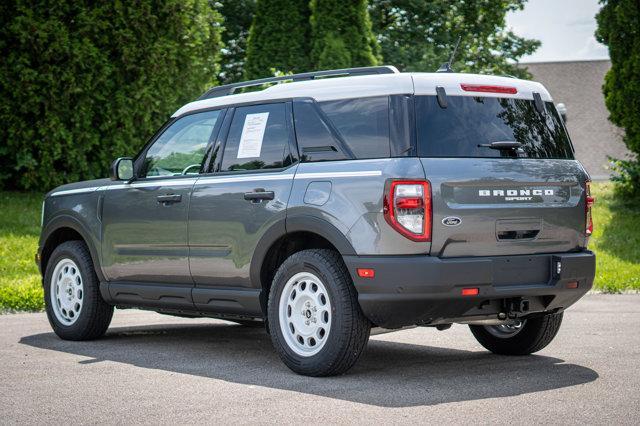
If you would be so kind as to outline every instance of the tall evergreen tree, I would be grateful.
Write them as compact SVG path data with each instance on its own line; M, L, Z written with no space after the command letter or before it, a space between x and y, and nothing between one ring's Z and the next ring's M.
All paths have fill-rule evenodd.
M224 46L221 52L221 68L218 79L221 84L233 83L243 79L248 34L254 15L256 0L224 0L216 3L217 8L224 18L223 26L222 39Z
M339 68L376 65L380 61L377 42L373 34L367 6L367 0L311 0L311 31L312 41L311 59L315 69Z
M598 28L596 34L598 40L608 46L612 66L606 75L603 88L606 105L610 113L609 119L615 124L625 129L624 142L635 157L628 160L616 160L615 167L620 176L615 179L623 185L618 186L630 195L640 196L640 2L636 0L601 0L603 7L597 15Z
M380 42L383 57L387 63L392 64L405 71L434 71L447 60L459 36L461 41L453 67L457 71L515 75L521 77L530 77L526 70L518 66L517 61L523 56L534 52L541 42L520 37L506 28L506 13L523 9L526 0L371 0L370 10L374 33Z
M250 29L247 45L247 55L245 65L245 78L250 79L272 76L274 70L285 73L292 72L303 72L309 69L309 9L307 1L297 0L257 0L254 19Z

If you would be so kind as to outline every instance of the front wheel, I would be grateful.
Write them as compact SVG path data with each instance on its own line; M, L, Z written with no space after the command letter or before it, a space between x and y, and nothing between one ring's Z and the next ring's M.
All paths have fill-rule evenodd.
M275 276L269 298L268 309L269 326L272 341L282 360L290 369L297 373L310 376L326 376L342 374L354 365L366 346L370 331L370 323L363 314L357 300L357 295L351 279L338 253L330 250L316 249L301 251L290 256L279 268Z
M44 279L44 289L46 313L54 332L61 338L67 340L89 340L102 336L106 331L111 321L114 308L103 300L99 291L99 283L88 248L82 241L67 241L55 248L47 264Z
M541 317L515 321L514 323L505 325L492 325L488 326L478 325L470 325L471 332L480 344L493 353L504 355L527 355L541 350L547 346L555 337L562 323L563 313L547 315Z

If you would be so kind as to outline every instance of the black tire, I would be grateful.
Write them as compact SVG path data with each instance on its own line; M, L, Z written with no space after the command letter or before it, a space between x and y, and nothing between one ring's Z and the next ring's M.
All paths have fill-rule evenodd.
M558 313L535 318L527 319L519 332L511 337L498 337L490 332L487 328L491 326L470 325L470 329L474 336L481 345L493 353L503 355L528 355L541 350L547 346L555 337L561 325L563 317L563 313Z
M268 317L271 340L282 361L294 372L308 376L327 376L343 374L355 364L367 344L370 332L371 324L361 311L353 283L340 255L335 251L323 249L314 249L297 252L284 261L275 275L268 302ZM310 356L302 356L293 351L287 343L281 330L279 312L279 302L284 289L290 278L301 272L310 272L319 278L326 289L331 303L331 323L327 339L319 352Z
M114 307L108 304L102 299L99 289L99 281L96 275L89 251L85 243L81 241L67 241L55 248L48 261L44 279L44 294L47 317L55 333L61 338L65 340L81 341L95 339L104 335L109 326L113 315ZM55 314L51 294L52 275L57 264L64 259L70 259L78 266L81 276L83 289L82 300L82 307L74 322L69 325L62 322Z

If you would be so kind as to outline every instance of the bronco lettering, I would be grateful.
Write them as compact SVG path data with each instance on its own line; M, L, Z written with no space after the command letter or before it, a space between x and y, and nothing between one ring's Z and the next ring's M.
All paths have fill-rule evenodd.
M514 189L504 190L500 189L496 189L492 190L483 189L478 192L479 196L483 197L492 196L500 196L504 197L506 192L507 198L512 197L530 197L531 195L538 196L547 195L551 196L555 194L555 191L552 189L520 189L518 190Z

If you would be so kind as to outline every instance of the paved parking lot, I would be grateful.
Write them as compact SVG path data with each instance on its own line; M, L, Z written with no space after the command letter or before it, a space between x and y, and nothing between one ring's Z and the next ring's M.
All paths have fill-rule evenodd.
M479 346L464 325L441 332L428 328L417 328L373 337L362 360L345 376L329 378L308 378L294 375L279 361L264 330L215 320L188 320L139 311L117 311L107 337L93 342L64 342L52 334L44 314L0 315L0 424L27 423L273 423L465 423L490 423L509 424L541 423L638 424L640 409L640 295L589 295L566 313L564 323L554 342L536 356L514 358L491 355Z

